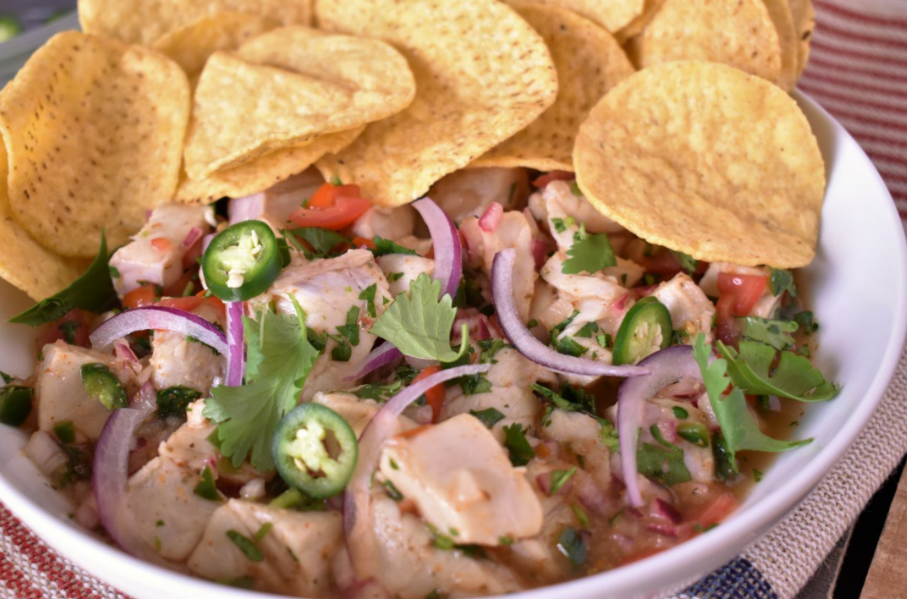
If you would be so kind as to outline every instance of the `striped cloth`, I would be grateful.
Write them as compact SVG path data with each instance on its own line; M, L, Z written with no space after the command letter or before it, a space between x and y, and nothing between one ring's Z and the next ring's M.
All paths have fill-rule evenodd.
M815 0L818 21L809 67L799 85L842 122L868 152L890 188L902 218L907 220L907 0ZM843 462L792 515L743 555L677 596L681 599L774 599L794 597L885 477L907 447L907 439L892 439L883 433L875 441L864 436ZM0 504L0 599L129 599L56 554L24 527L5 507ZM876 419L901 422L907 421L907 359L902 359L895 381ZM853 488L852 472L859 471L867 453L877 459L872 476L861 476L864 491L842 501L840 488ZM798 528L805 520L810 527L821 521L827 528L804 543Z

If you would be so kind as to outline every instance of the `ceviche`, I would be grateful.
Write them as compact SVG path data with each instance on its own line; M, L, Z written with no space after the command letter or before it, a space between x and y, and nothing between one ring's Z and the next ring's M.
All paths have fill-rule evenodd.
M0 392L0 421L28 433L24 452L72 506L72 518L86 531L144 561L214 582L294 596L424 599L506 594L618 568L706 534L733 514L775 454L812 442L797 433L807 403L834 399L839 386L812 363L818 326L796 273L815 257L826 178L819 145L790 91L805 63L812 23L807 3L723 2L614 0L583 12L575 2L472 0L215 0L177 3L154 0L82 0L78 8L83 32L63 32L47 42L0 95L0 276L40 302L11 321L36 327L35 373L11 372Z

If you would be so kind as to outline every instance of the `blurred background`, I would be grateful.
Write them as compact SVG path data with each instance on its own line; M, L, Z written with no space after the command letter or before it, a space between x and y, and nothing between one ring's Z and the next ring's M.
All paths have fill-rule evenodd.
M76 0L0 0L0 87L12 78L31 53L56 32L77 27L77 18L75 12Z

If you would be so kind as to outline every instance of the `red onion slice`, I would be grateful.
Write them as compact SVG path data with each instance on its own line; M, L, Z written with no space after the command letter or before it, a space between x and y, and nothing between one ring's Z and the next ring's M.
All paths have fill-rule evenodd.
M497 202L492 202L483 214L479 219L477 224L480 229L485 232L491 233L495 231L502 220L504 211L503 206Z
M636 451L638 434L646 401L666 386L685 378L702 381L701 370L694 359L691 346L673 346L652 354L640 362L639 366L651 369L651 374L627 379L619 387L617 419L621 464L628 497L632 506L637 507L644 505L636 477L637 469Z
M462 276L462 246L457 228L453 222L441 208L432 200L426 197L417 201L412 204L425 221L431 235L434 251L434 277L441 282L441 296L448 294L454 299Z
M226 302L227 354L226 386L237 387L242 385L245 371L245 355L243 318L244 306L243 302Z
M185 238L182 243L182 248L191 248L199 239L203 237L204 233L199 227L193 226L190 230Z
M186 311L167 307L149 306L124 311L103 323L89 335L93 348L104 348L119 339L138 331L153 330L167 330L192 336L223 354L227 354L227 344L226 335L213 324L201 317Z
M129 403L129 409L138 412L142 419L154 412L157 408L156 392L154 387L150 381L144 384Z
M404 410L430 389L445 382L464 376L480 374L488 371L490 364L474 364L442 370L410 385L391 398L375 415L363 431L359 441L359 455L355 471L344 493L344 525L350 557L358 579L363 580L368 579L367 565L378 565L378 560L373 559L375 552L370 521L370 487L373 473L378 466L382 445L396 433L397 419Z
M380 345L369 353L362 368L354 375L344 378L344 382L350 382L358 380L381 367L389 364L403 355L402 352L389 342L386 341Z
M505 249L495 255L492 270L492 295L498 321L505 335L512 345L526 358L558 373L591 376L633 377L649 374L649 369L641 364L637 366L629 365L616 366L597 361L561 354L543 344L528 330L519 317L513 294L513 272L516 253L514 249Z

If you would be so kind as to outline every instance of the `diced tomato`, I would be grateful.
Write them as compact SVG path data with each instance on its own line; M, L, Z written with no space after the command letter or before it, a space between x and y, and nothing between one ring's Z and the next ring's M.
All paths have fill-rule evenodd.
M639 264L644 268L646 272L660 275L664 280L668 280L678 274L683 268L672 252L664 248L658 247L653 251L651 255L644 255L639 258Z
M172 243L169 239L161 237L151 239L151 244L157 251L164 252L169 252L172 248Z
M357 236L353 238L352 242L352 246L358 249L362 249L366 248L375 249L376 245L373 240Z
M184 295L190 283L194 284L189 290L190 295L199 287L193 283L195 278L196 273L191 271L184 273L173 283L163 289L163 295L170 297L180 297Z
M739 502L730 492L724 492L719 495L690 515L689 520L703 528L707 528L722 522L733 512L739 507Z
M125 308L132 309L144 306L148 306L154 304L160 296L160 291L157 285L150 284L146 284L131 291L125 295L122 302Z
M718 273L717 284L721 297L732 296L734 300L732 312L739 317L748 315L764 292L767 284L767 277L760 275L744 275L728 273Z
M719 341L726 345L736 347L739 340L740 328L733 314L733 309L736 301L734 296L729 295L720 298L717 304L716 327L716 335Z
M184 255L182 261L182 266L184 270L188 270L194 267L198 266L198 259L203 255L203 243L201 238L196 243L191 246Z
M346 185L336 186L325 182L314 194L305 208L301 207L296 209L289 217L292 222L301 227L317 227L337 231L352 224L371 207L371 202L361 197L359 186L353 185Z
M158 301L156 305L162 307L167 307L191 312L203 304L203 298L198 296L188 296L186 297L166 297Z
M438 385L428 390L425 394L426 402L432 409L433 415L432 422L437 422L442 408L445 397L444 391L442 385ZM424 379L440 371L440 366L430 366L421 371L413 380L413 384Z
M206 296L204 291L197 293L196 297L201 297L204 303L218 312L222 320L226 320L226 306L222 300L212 295Z
M48 324L36 342L39 353L45 345L56 342L58 340L63 340L70 344L82 347L89 347L89 320L92 316L79 309L73 309L61 318Z
M543 188L553 181L569 181L575 179L575 174L570 172L557 170L553 170L535 179L532 183L536 188Z
M430 424L425 424L406 431L399 433L396 437L403 438L407 438L415 436L430 429L433 426Z

